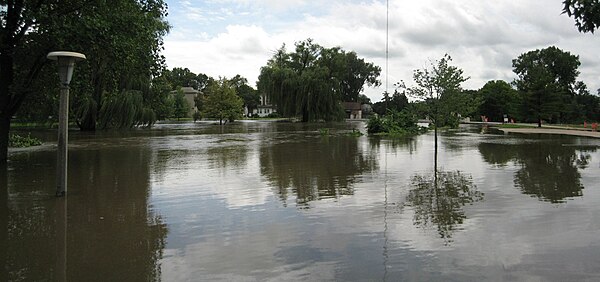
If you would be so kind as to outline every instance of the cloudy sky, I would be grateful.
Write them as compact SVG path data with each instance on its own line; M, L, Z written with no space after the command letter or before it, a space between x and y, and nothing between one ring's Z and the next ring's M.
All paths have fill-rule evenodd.
M365 59L382 67L382 86L378 88L366 88L365 93L375 102L380 100L385 89L386 0L330 0L326 1L308 0L223 0L189 1L167 0L169 7L168 20L172 26L171 33L166 37L164 54L169 68L185 67L196 73L204 73L212 77L242 75L254 84L263 65L284 42L290 48L295 42L310 38L324 47L339 46L346 50L352 50ZM479 89L486 81L499 79L512 81L515 77L512 71L512 60L524 52L554 45L581 57L580 77L595 94L600 85L600 34L581 34L577 30L572 19L562 14L562 0L514 0L492 1L470 0L423 0L419 1L389 0L389 90L393 91L393 83L403 80L411 82L413 69L426 67L431 60L440 59L446 52L454 58L453 64L461 68L470 79L463 86L470 89Z

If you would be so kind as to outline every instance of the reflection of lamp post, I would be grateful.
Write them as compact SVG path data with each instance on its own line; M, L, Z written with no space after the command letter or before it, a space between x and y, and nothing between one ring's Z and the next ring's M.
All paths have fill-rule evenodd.
M56 52L51 52L46 56L49 59L58 61L59 75L61 83L59 115L57 163L57 187L56 196L60 197L65 195L67 186L67 154L68 132L68 116L69 94L69 86L72 76L75 62L77 61L86 59L85 55L74 52L58 51Z

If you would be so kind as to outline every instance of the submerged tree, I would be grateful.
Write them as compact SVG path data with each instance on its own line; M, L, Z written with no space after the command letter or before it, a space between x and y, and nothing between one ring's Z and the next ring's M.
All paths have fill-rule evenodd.
M463 76L463 70L455 66L450 65L452 58L446 53L441 59L431 63L430 68L416 69L413 74L413 79L416 85L408 88L402 81L398 86L402 89L406 90L409 96L425 101L427 114L433 125L435 138L435 149L437 153L437 133L438 127L454 124L458 125L458 116L464 109L460 107L459 101L461 97L457 98L462 92L461 84L470 78Z
M309 39L295 44L295 51L290 53L286 52L285 45L281 47L262 69L257 83L259 91L266 94L278 107L278 112L287 117L301 116L303 122L322 120L328 121L341 118L342 114L341 103L343 99L358 100L358 96L365 84L370 85L378 85L379 68L358 58L354 52L347 53L339 47L325 48Z
M203 115L208 118L213 118L218 119L220 124L223 124L223 121L233 121L240 118L242 116L243 104L243 100L236 94L235 90L226 79L222 79L212 84L205 90L204 97L204 104Z
M158 73L164 64L164 59L159 53L162 47L162 38L170 28L165 20L166 14L166 4L163 0L91 1L75 0L55 1L25 1L0 1L0 162L6 161L8 137L11 120L29 95L37 91L44 89L44 85L58 84L56 77L56 66L49 64L46 55L53 50L72 50L86 54L89 59L78 64L72 86L74 96L85 101L86 109L80 109L76 111L87 115L80 124L83 129L94 129L104 93L118 92L123 89L129 89L132 81L144 79L148 82L151 75ZM58 91L43 92L45 96L37 96L36 100L46 100L50 104ZM54 79L50 80L51 75L42 75L42 73L54 73Z
M156 119L155 113L148 107L144 105L142 93L139 91L124 91L117 94L105 94L105 95L99 117L98 124L101 129L114 128L129 128L140 125L143 126L149 126L155 123Z

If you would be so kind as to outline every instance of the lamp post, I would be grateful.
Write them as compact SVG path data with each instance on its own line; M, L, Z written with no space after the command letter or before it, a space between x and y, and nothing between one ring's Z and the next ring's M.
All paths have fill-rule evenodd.
M86 59L85 55L80 53L63 51L58 51L54 52L50 52L47 56L48 59L58 61L58 70L61 84L59 114L58 140L57 161L57 187L56 196L61 197L66 194L67 184L67 165L68 161L67 157L68 149L68 116L69 94L69 86L72 76L75 62Z

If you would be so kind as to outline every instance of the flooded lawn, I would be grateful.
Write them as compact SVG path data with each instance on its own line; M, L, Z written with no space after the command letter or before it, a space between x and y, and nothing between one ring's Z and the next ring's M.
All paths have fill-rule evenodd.
M176 281L292 281L296 280L425 281L539 280L544 281L600 280L600 140L568 136L504 134L471 126L443 133L435 168L432 134L397 140L350 136L353 129L364 130L365 123L299 124L251 121L220 127L207 123L168 125L157 125L154 129L126 132L70 133L68 199L55 199L55 146L10 152L8 168L0 170L0 206L0 249L1 281L144 281L153 280ZM55 131L40 131L31 134L54 140Z

